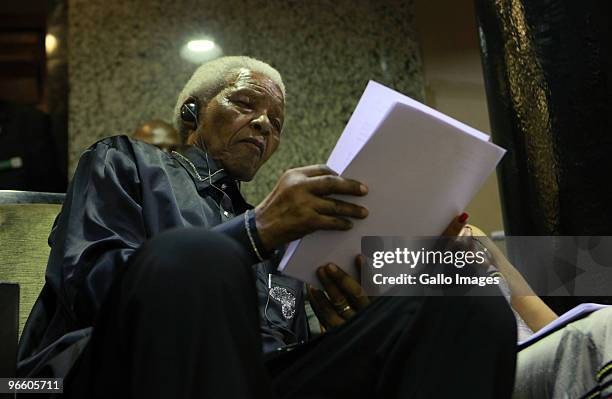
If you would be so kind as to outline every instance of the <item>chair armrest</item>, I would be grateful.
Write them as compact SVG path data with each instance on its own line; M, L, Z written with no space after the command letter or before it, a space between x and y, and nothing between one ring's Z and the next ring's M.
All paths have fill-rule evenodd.
M15 377L16 373L18 335L19 299L19 285L15 283L0 282L0 374L0 378L8 378Z

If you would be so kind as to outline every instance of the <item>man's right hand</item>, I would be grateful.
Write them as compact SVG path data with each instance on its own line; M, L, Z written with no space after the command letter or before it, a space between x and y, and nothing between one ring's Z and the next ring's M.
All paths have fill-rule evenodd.
M353 224L349 218L364 219L368 214L368 210L361 206L329 197L331 195L347 195L362 196L367 193L367 187L359 182L341 177L325 165L314 165L288 170L282 175L272 191L254 210L257 229L261 240L267 251L318 230L349 230Z

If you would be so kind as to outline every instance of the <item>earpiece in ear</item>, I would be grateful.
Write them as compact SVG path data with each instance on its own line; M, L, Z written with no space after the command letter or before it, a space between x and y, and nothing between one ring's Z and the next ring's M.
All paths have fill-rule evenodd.
M192 129L195 129L199 123L198 120L198 113L199 109L198 104L196 98L183 104L180 111L182 121L187 124L193 124Z

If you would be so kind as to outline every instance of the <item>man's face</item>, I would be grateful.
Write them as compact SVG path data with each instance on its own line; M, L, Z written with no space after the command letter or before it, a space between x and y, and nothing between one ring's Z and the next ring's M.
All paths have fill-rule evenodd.
M239 180L250 181L258 170L276 150L279 144L284 115L284 100L281 90L271 79L262 74L245 69L240 69L228 86L200 109L200 124L198 128L196 142L200 145L204 142L209 153L230 175Z

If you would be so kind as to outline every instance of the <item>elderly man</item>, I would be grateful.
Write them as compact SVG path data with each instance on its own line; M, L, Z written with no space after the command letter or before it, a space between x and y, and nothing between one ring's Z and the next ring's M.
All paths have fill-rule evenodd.
M515 321L502 298L454 298L382 297L370 304L357 283L332 264L319 270L328 296L316 290L312 299L328 332L314 339L310 335L304 311L304 287L299 281L277 274L275 264L285 243L318 230L351 228L351 220L367 217L367 209L329 196L336 194L363 196L368 188L359 182L337 176L325 166L311 166L285 171L270 194L253 209L239 193L239 181L249 181L279 146L283 124L285 88L278 72L265 63L247 57L224 57L200 66L179 96L175 112L177 126L189 145L181 152L165 153L150 145L123 136L106 138L84 152L50 238L51 249L45 286L27 324L19 351L21 375L66 377L66 392L73 397L220 398L348 398L450 397L495 398L510 397L514 370ZM447 233L457 233L466 220L453 221Z

